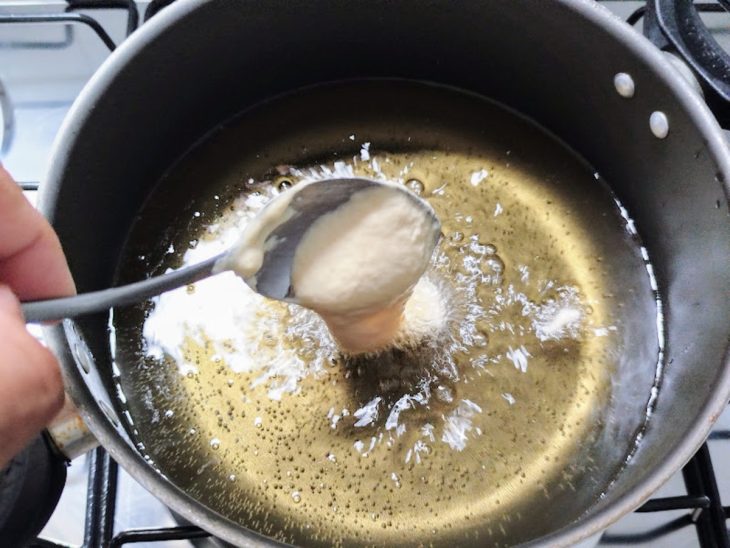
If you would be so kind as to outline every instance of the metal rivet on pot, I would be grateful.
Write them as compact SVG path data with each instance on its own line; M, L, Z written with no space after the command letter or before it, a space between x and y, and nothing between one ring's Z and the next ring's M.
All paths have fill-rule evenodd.
M88 349L84 345L77 343L74 348L75 352L74 351L75 357L77 362L81 368L86 374L90 373L91 365L93 363L93 359Z
M110 421L115 427L119 427L119 421L114 412L107 403L103 400L99 399L98 403L101 409L104 414Z
M614 84L615 88L619 95L625 98L630 98L634 96L635 90L635 84L633 78L629 74L621 72L622 73L617 73L614 77Z
M654 111L650 116L649 122L650 128L655 137L662 139L666 138L669 132L669 122L667 116L663 112L659 111Z

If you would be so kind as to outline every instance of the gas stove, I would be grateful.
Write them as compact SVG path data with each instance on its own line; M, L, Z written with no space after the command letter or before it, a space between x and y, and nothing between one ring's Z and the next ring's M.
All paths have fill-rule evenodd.
M131 0L3 0L0 4L0 159L32 200L48 166L51 146L63 119L76 96L107 56L132 32L173 0L138 2ZM114 463L101 448L73 462L59 505L34 546L114 547L134 543L148 547L182 548L214 544L205 532L191 525L181 525L168 510ZM730 547L726 518L730 515L730 487L730 410L720 418L708 440L689 463L636 512L625 517L602 534L598 546ZM730 56L712 51L712 42L730 52L730 0L694 4L707 31L687 28L688 20L678 9L670 33L659 30L656 14L641 1L602 1L605 6L652 39L660 48L674 52L698 72L706 72L703 82L706 99L723 126L730 127L730 102L724 101L723 75L730 72ZM678 46L672 34L691 36ZM661 0L664 5L687 3ZM524 17L537 16L538 7Z

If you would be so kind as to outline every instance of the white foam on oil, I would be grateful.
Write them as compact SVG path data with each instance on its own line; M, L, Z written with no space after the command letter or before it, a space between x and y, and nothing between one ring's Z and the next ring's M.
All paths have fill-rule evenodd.
M470 184L476 187L489 176L487 169L480 169L480 170L473 172L470 177Z
M475 403L467 399L463 399L456 408L444 417L444 428L441 440L454 450L461 451L466 447L470 434L474 431L474 435L481 435L473 426L473 417L478 414L482 413L482 408Z
M578 290L572 286L558 290L558 296L533 307L530 312L533 318L532 325L536 336L540 341L557 340L568 338L578 339L582 328L585 313Z
M353 415L357 420L353 425L358 428L369 426L375 423L378 417L378 410L382 397L375 397L363 406L355 411Z
M316 315L299 307L275 303L255 293L238 277L229 271L164 294L151 299L152 307L144 323L143 334L146 355L159 360L169 357L177 364L180 374L197 374L197 365L191 360L188 348L191 341L202 348L207 342L213 346L213 361L221 361L235 373L261 372L252 382L253 386L266 385L270 399L279 400L286 393L295 393L302 378L323 370L326 353L335 347L325 327ZM268 194L252 193L235 203L237 214L233 222L186 252L183 258L183 265L194 264L228 249L236 240L242 227L277 191L271 189ZM285 343L288 337L304 336L318 337L323 350L313 360L304 360ZM283 321L288 316L293 321Z
M251 343L250 333L239 327L255 320L263 299L242 286L243 282L229 271L196 283L192 293L185 287L161 295L152 299L153 308L144 325L143 332L148 356L159 359L167 355L173 358L183 373L198 369L188 361L184 349L185 339L190 338L202 347L208 334L215 334L212 340L217 354L221 355L235 372L247 372L256 368L256 362L246 349Z
M523 373L526 373L528 368L528 361L532 354L526 349L524 345L521 345L515 349L509 346L505 355L509 361L511 361L515 368L519 370Z

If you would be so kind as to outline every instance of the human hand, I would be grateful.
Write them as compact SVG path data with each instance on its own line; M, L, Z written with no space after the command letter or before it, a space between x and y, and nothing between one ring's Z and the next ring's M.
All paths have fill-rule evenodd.
M54 356L27 331L18 301L63 296L75 293L75 287L57 236L46 220L29 202L7 172L0 165L0 469L22 449L54 416L63 404L64 392L58 363Z

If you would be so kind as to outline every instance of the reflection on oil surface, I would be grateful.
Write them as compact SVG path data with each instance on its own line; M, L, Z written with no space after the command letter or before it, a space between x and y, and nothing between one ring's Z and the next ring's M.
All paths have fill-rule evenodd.
M375 356L343 357L316 314L258 296L230 272L163 295L143 305L115 310L113 323L121 385L140 448L161 472L222 515L278 540L305 545L512 544L550 530L541 518L562 505L561 520L576 518L597 497L624 460L633 440L607 436L606 423L622 389L616 379L623 370L647 370L634 377L648 399L657 352L656 307L641 254L605 185L570 151L528 122L491 103L449 90L413 84L372 82L315 89L259 107L218 132L173 168L146 206L130 237L119 277L124 280L199 261L233 244L240 229L270 198L303 181L350 173L402 182L430 202L442 222L444 238L410 308L410 327L393 349Z

